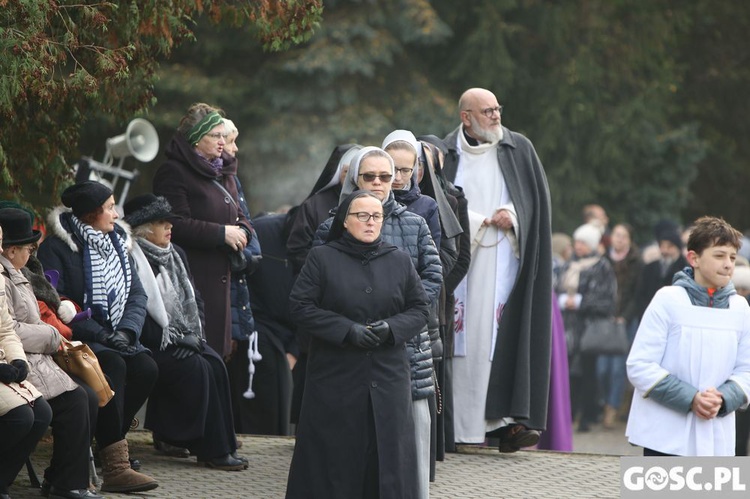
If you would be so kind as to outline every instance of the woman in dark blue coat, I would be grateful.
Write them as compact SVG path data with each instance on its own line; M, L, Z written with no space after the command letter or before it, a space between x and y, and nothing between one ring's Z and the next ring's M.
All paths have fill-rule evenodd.
M342 202L332 224L326 244L311 250L290 296L290 314L300 328L311 335L306 388L304 392L296 445L289 476L287 498L350 498L367 497L412 498L417 496L416 447L413 427L409 363L404 350L405 342L426 324L429 301L408 255L380 239L383 211L381 200L367 192L355 191Z
M71 324L73 339L86 342L96 354L103 371L107 376L115 393L114 398L100 409L95 433L103 471L103 492L132 492L149 490L158 486L155 480L130 468L127 442L125 436L136 413L149 396L158 375L158 368L149 352L139 341L146 313L147 296L132 266L128 251L131 240L126 230L116 222L118 217L111 189L98 182L86 181L71 186L62 193L62 202L69 210L58 208L51 212L48 221L48 236L39 247L38 257L46 270L57 270L60 274L57 286L59 294L92 311L92 319Z

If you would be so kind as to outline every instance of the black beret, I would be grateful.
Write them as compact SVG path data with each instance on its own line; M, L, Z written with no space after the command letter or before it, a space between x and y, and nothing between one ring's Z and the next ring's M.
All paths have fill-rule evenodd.
M87 180L73 185L67 188L62 194L61 198L64 205L72 209L73 213L76 217L80 217L95 210L104 204L107 199L113 195L113 191L105 185L95 181Z

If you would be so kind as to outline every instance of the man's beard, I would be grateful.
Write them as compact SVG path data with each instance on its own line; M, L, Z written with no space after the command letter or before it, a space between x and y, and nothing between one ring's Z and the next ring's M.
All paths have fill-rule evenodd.
M475 119L473 115L469 114L469 118L472 132L477 138L485 142L492 143L498 142L502 139L503 133L501 127L493 128L483 128Z

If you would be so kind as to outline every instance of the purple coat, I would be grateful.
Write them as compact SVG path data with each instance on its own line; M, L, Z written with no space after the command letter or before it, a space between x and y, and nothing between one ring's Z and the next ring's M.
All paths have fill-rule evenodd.
M174 219L172 232L173 242L181 246L185 251L193 271L195 283L205 302L206 338L209 345L224 357L231 352L230 268L228 256L231 249L224 243L225 231L224 226L238 224L252 234L252 229L247 219L238 207L238 195L234 178L237 172L237 160L225 155L223 170L217 174L209 164L199 157L181 134L177 133L166 148L166 161L157 171L153 180L153 192L166 198L171 205L173 214L179 217ZM233 198L228 198L212 180L218 180Z

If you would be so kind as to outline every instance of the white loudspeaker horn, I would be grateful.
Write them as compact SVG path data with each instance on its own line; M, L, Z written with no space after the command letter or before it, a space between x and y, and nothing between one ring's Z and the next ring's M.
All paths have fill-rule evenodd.
M158 153L159 145L159 140L157 132L153 125L145 119L135 118L129 123L125 133L106 140L106 145L107 151L105 157L105 163L111 162L112 158L116 158L120 159L128 156L132 156L137 160L141 162L148 162L154 159Z

